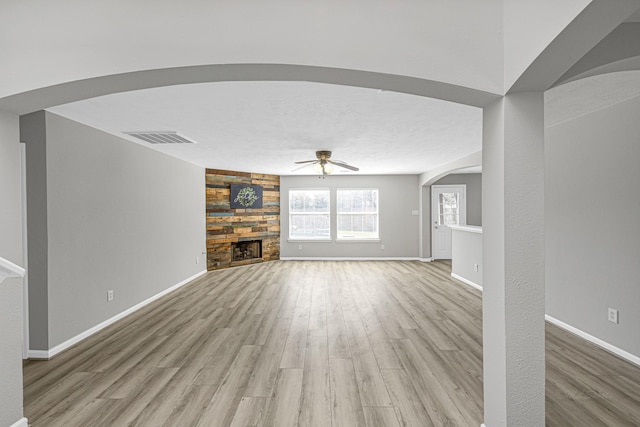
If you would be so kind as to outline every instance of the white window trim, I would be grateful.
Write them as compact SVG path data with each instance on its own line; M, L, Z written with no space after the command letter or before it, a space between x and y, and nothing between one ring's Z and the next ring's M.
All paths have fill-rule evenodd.
M309 242L331 242L333 239L331 237L325 238L312 239L308 237L294 238L296 237L289 237L287 240L291 242L300 242L304 241Z
M289 238L288 237L287 242L292 243L332 243L335 241L331 238L327 239L313 239L303 238L297 239L293 238Z

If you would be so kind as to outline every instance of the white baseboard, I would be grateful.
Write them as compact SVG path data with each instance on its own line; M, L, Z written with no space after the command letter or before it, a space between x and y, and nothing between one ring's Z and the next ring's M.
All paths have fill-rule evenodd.
M45 350L28 350L27 353L27 359L48 359L50 358L49 353L49 351Z
M415 257L280 257L280 260L285 261L418 261L429 262L431 259L426 259Z
M483 423L482 422L481 427L485 427L487 426Z
M204 270L188 278L135 305L111 318L81 333L58 345L48 350L28 350L28 357L36 359L49 359L53 357L57 354L67 349L119 320L131 314L158 299L174 291L208 272Z
M636 356L609 343L587 333L546 314L545 315L545 320L592 343L636 365L640 366L640 357ZM481 291L483 290L481 286L451 272L452 277L460 281Z
M588 341L593 343L614 354L630 362L640 366L640 357L632 354L600 339L563 322L548 315L545 315L545 319L549 322Z
M425 262L432 262L435 260L432 258L418 258L418 261Z
M483 291L483 287L480 285L454 273L451 273L451 276L457 280L466 284L480 291Z
M23 418L19 420L10 426L8 427L28 427L28 422L27 418L24 418L23 416Z

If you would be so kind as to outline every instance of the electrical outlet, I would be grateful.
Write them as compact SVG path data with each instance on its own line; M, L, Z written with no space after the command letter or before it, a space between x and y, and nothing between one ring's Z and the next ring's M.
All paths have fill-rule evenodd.
M298 250L302 250L302 246L300 243L298 246Z
M476 262L476 264L474 264L474 272L478 272L479 270L479 266Z
M114 292L113 290L109 290L107 293L107 300L108 302L113 301L114 297Z
M612 308L608 308L608 319L609 321L617 324L619 323L618 310Z
M384 250L385 249L385 245L383 243L381 246L381 250Z

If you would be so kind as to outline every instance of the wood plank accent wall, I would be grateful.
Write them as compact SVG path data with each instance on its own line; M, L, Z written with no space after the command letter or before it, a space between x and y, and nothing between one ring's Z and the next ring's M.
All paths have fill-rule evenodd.
M233 266L280 259L280 177L275 175L239 172L213 169L206 169L206 215L207 237L207 270L213 270ZM230 184L246 184L261 185L263 189L263 207L259 209L230 209ZM231 242L262 240L262 259L232 261Z

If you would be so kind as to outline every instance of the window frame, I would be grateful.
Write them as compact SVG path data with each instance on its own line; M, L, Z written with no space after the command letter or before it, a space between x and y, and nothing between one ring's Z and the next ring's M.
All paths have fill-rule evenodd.
M375 242L380 241L380 189L372 187L341 187L335 189L336 205L335 215L336 221L336 242ZM339 222L338 217L340 215L375 215L375 228L377 233L377 237L340 237L338 227ZM348 212L342 213L339 211L338 194L341 191L376 191L376 209L375 213L371 212Z

